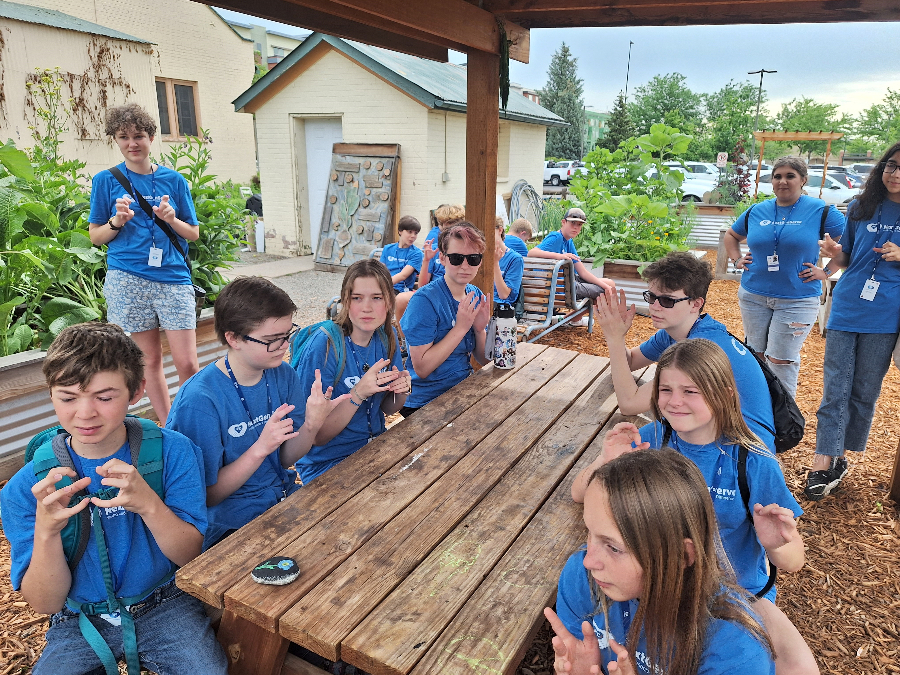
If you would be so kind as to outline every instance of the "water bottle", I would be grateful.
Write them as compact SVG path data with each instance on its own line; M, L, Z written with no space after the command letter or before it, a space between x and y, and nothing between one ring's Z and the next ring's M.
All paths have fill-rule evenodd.
M506 304L498 304L495 311L496 317L496 332L494 342L493 360L495 368L510 369L515 367L516 351L517 325L514 306Z

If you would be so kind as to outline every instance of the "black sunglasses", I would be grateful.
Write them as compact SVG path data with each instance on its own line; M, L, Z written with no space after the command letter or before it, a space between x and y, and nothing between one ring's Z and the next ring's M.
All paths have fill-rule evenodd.
M470 267L476 267L480 265L483 258L483 254L469 254L449 253L445 256L450 265L455 266L460 266L465 258Z
M289 342L296 333L299 328L296 324L292 324L292 329L288 334L270 341L263 341L247 335L242 336L244 340L264 345L266 346L268 352L273 352L282 348L285 343Z
M657 300L662 308L673 308L676 303L691 299L690 297L674 298L667 296L660 296L655 294L648 290L649 291L644 291L642 297L649 305L653 305Z

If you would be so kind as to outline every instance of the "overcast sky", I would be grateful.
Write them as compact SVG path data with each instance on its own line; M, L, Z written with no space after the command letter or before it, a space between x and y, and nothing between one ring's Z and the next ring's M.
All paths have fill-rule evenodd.
M619 91L625 88L629 41L633 41L628 94L657 75L678 72L686 77L686 84L695 92L712 93L731 80L759 83L759 76L746 73L761 68L779 72L765 75L764 83L770 114L792 99L807 96L819 102L839 104L842 113L854 114L882 100L889 88L900 91L900 73L895 56L883 56L880 47L897 45L900 23L847 23L839 24L811 24L620 28L532 29L529 65L511 61L510 79L528 88L542 88L552 54L565 42L578 59L579 75L584 80L585 104L604 110L610 109ZM226 18L263 25L292 35L298 28L219 9ZM452 62L465 62L465 54L451 53Z

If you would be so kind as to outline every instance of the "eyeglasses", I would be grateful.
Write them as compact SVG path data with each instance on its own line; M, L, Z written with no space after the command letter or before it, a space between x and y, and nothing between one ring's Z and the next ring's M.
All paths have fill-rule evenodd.
M673 308L675 304L686 300L690 300L690 297L674 298L667 296L660 296L655 294L648 290L649 291L644 291L642 297L649 305L653 305L657 300L662 308Z
M292 324L292 328L290 332L284 336L270 341L263 341L247 335L242 336L244 340L264 345L266 346L268 352L272 352L277 351L282 348L285 344L289 342L299 329L300 328L297 324Z
M483 254L469 254L449 253L445 256L450 265L455 266L460 266L465 258L470 267L476 267L480 265L483 258Z
M884 164L883 172L887 174L892 174L898 169L898 164L893 161L889 161Z

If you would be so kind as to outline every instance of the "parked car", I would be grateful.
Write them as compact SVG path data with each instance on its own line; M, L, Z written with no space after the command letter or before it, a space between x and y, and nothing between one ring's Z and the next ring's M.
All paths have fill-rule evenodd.
M825 176L821 197L826 203L833 204L848 203L858 196L859 190L849 188L845 184L830 176ZM823 177L821 171L809 171L807 184L804 189L807 195L819 198L819 190L822 185ZM767 172L761 175L758 189L761 194L775 195L771 182L771 173Z
M573 175L577 173L584 173L584 163L579 161L568 160L555 162L549 161L544 161L544 174L543 179L544 183L549 183L554 186L569 182Z
M671 168L685 168L691 174L698 176L705 176L717 180L720 174L720 170L714 163L698 162L694 161L676 162L666 162L665 165Z
M855 172L863 176L867 176L874 167L874 164L864 163L856 163L849 166Z
M680 188L683 194L682 202L702 202L706 194L715 188L717 182L717 178L713 178L688 172L684 167L667 165L671 171L676 171L680 172L685 176ZM656 170L652 169L646 173L648 178L656 178L657 174Z
M758 161L753 160L748 164L748 168L754 173L757 171ZM762 171L765 172L771 170L771 165L766 163L762 163Z
M846 184L850 188L861 188L864 181L864 178L852 170L853 167L837 165L828 165L828 175L842 183ZM808 170L822 172L823 166L821 163L816 165L809 165Z

